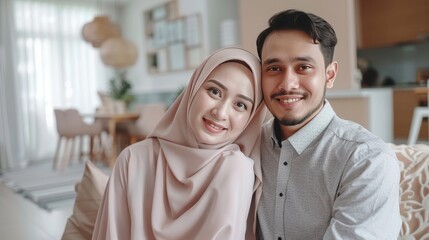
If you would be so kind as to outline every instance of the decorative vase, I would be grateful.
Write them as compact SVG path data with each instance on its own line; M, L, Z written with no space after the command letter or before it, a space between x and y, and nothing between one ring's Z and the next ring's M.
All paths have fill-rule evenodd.
M123 100L114 100L114 112L118 114L121 114L126 113L127 109L127 103Z

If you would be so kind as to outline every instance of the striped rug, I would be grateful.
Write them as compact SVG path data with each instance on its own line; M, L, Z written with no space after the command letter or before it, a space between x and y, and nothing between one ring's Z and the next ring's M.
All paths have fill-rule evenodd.
M4 182L7 186L30 201L47 210L52 210L61 208L73 208L74 202L76 195L75 188L75 184L81 180L86 162L75 161L63 172L57 170L53 170L51 161L41 163L33 164L26 168L2 173L0 177L0 181ZM109 169L103 165L96 164L96 165L108 174Z

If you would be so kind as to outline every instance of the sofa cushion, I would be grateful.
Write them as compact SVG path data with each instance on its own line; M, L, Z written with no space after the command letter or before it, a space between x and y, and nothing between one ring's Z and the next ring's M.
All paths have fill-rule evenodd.
M61 240L72 240L91 239L96 219L99 206L103 196L108 179L108 175L94 165L91 161L87 161L86 164L82 179L76 186L77 193L72 215L68 219Z
M401 171L400 188L400 210L403 223L402 226L399 239L425 239L429 238L429 146L425 145L399 145L389 144L394 150L398 158Z

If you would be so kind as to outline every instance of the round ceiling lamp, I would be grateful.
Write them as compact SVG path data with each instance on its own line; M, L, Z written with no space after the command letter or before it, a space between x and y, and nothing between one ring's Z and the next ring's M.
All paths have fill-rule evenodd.
M97 48L102 44L102 42L109 38L114 37L118 37L121 35L120 30L118 26L111 22L107 16L101 16L97 16L90 22L85 24L82 28L82 36L84 40L90 43Z
M138 55L137 47L131 42L121 37L114 37L106 40L101 44L100 49L100 55L103 63L109 66L117 68L123 68L128 67L132 65L136 62Z

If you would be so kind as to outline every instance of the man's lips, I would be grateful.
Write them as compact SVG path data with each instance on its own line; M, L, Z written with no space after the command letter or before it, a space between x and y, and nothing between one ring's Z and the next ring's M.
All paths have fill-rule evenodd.
M292 103L300 101L302 98L282 98L278 99L278 100L284 103Z
M283 103L285 103L289 104L297 102L304 99L306 96L306 94L304 93L292 92L282 92L278 93L272 94L272 99L274 99Z

